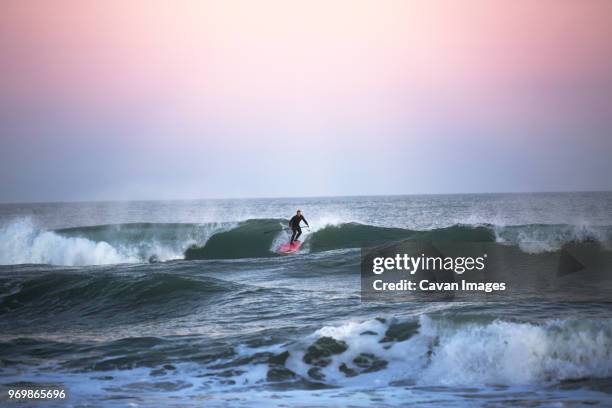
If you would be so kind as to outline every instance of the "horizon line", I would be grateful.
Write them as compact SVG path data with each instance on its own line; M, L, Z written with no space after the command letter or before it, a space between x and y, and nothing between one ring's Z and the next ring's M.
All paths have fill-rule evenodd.
M381 197L394 197L427 196L464 195L527 194L561 194L584 193L612 193L612 190L574 190L570 191L552 190L546 191L510 191L488 192L460 192L438 193L411 193L389 194L357 194L335 195L288 196L254 196L232 197L211 197L189 198L170 198L162 199L158 198L142 199L103 199L95 200L81 199L73 200L29 201L0 201L0 205L46 204L67 204L90 203L114 203L137 202L154 202L191 201L212 201L235 200L293 199L334 198Z

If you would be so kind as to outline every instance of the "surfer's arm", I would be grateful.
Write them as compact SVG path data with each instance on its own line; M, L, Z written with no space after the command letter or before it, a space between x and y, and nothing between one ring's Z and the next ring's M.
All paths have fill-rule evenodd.
M302 219L307 226L309 226L308 222L307 221L303 216Z

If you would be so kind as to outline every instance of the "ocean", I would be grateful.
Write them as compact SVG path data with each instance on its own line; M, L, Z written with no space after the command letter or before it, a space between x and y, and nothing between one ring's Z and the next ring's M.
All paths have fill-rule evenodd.
M515 247L533 256L559 251L566 245L601 244L605 249L612 238L612 193L580 193L488 194L116 202L0 204L0 390L23 384L56 385L67 389L66 401L44 401L44 406L284 407L506 406L612 406L612 304L604 302L530 302L519 299L496 302L362 302L360 294L360 247L404 240L484 242ZM278 256L275 250L289 238L283 226L299 207L311 226L304 229L302 249L292 256ZM0 402L8 403L4 390Z

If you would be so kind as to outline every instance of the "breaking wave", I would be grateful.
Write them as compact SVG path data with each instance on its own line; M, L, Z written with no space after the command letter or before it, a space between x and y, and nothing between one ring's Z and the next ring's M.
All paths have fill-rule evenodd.
M203 245L213 233L227 228L231 228L232 224L164 224L146 223L103 225L53 230L38 229L28 218L0 227L0 264L6 265L17 264L46 264L71 266L116 264L121 263L134 263L180 259L184 258L184 252L190 245Z
M300 341L275 349L276 354L268 359L268 369L260 372L262 377L256 381L304 381L332 386L412 385L433 386L467 386L552 384L567 381L611 377L612 373L612 320L551 320L540 323L515 322L475 316L471 319L422 315L412 320L402 320L380 318L359 322L351 322L336 326L326 326ZM236 365L249 360L248 356L242 355L234 361ZM233 365L229 360L224 367Z

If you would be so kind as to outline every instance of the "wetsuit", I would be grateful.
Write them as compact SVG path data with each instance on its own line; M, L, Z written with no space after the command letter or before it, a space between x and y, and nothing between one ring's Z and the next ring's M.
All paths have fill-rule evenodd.
M300 216L296 215L294 216L293 216L289 222L289 225L292 230L292 236L290 241L290 245L294 241L298 239L302 232L300 225L299 225L301 221L304 221L307 226L309 225L305 218L301 215Z

